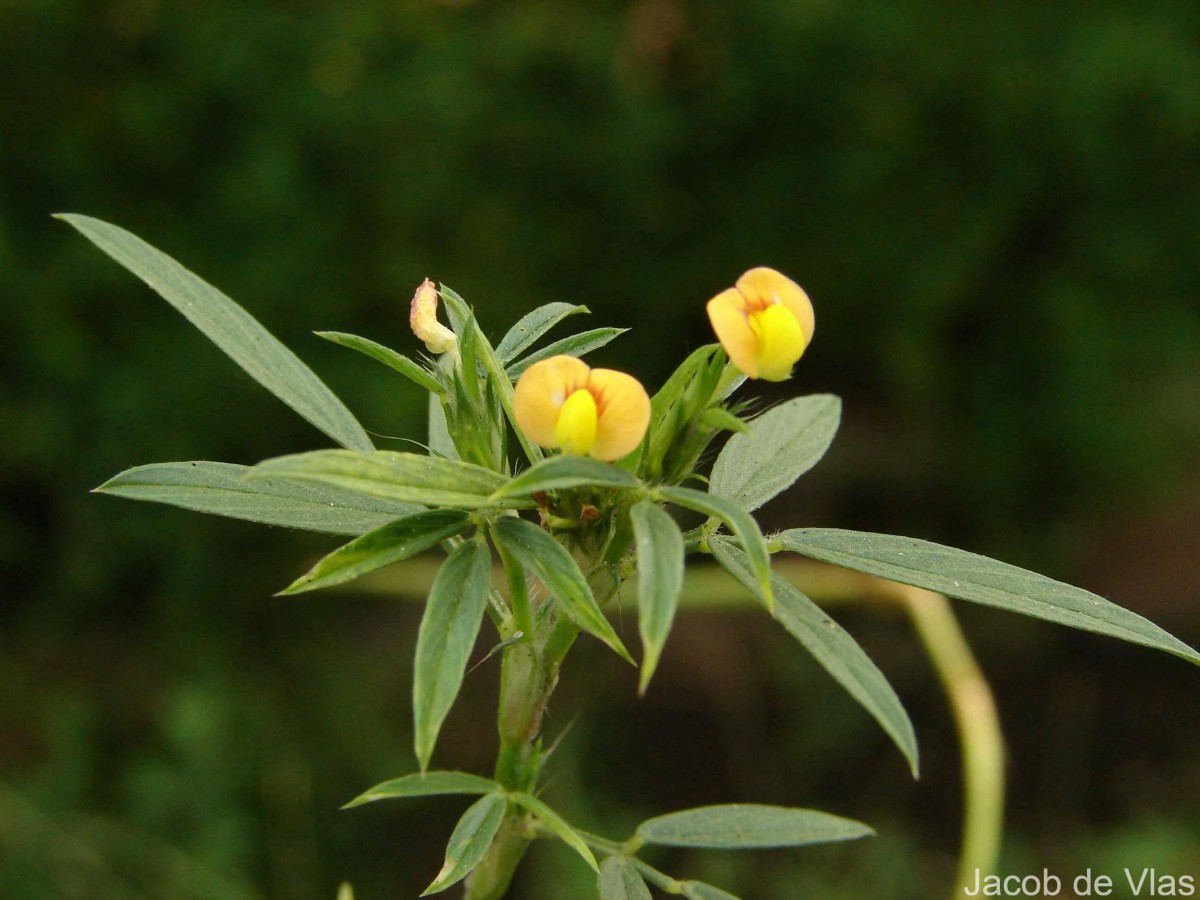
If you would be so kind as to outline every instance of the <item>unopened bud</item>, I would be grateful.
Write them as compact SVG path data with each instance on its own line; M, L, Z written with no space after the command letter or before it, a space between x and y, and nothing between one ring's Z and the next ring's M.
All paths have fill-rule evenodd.
M410 314L410 326L414 334L423 341L430 352L436 354L446 353L457 345L457 337L451 330L437 320L438 296L437 291L432 281L426 278L416 291L412 300Z

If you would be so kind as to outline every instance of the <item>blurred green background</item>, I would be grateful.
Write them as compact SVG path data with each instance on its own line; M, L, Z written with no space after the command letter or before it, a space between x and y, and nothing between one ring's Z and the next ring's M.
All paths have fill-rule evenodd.
M343 878L364 898L414 897L433 877L462 802L429 800L336 811L362 788L412 769L408 683L420 605L371 590L272 598L333 540L87 494L119 469L158 460L213 459L242 463L325 445L322 436L255 385L160 300L49 214L77 210L133 229L232 295L310 363L376 433L423 439L420 396L367 361L312 336L314 328L356 332L413 352L405 304L426 274L462 292L493 337L532 305L559 299L589 304L596 322L634 329L596 357L637 374L653 391L688 351L711 339L701 305L753 264L789 272L815 298L818 336L792 381L760 392L769 399L825 390L845 397L844 429L821 467L762 513L765 527L804 524L887 530L956 544L1079 583L1149 616L1193 645L1200 641L1200 4L1185 2L950 3L818 0L451 3L5 0L0 5L0 496L0 563L7 596L0 618L0 897L330 898ZM918 728L925 768L916 785L880 730L770 621L736 611L684 613L646 700L616 657L581 643L552 714L552 734L570 726L545 797L583 827L617 836L644 817L692 805L734 800L812 806L864 819L881 833L869 843L792 852L663 854L663 867L757 898L927 898L947 891L957 849L959 757L944 701L905 621L882 610L837 611L894 681ZM1007 870L1200 872L1198 673L1175 659L995 612L961 609L996 691L1011 747ZM487 773L493 756L494 663L470 675L434 764ZM525 899L588 897L590 877L563 847L537 846L512 893Z

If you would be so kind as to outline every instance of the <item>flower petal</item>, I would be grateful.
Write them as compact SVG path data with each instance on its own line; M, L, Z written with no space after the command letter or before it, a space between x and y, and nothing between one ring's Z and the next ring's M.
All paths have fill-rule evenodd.
M793 367L805 350L807 342L796 317L783 304L776 304L750 316L751 325L758 338L758 378L771 381L784 381L790 377Z
M745 297L735 288L729 288L710 300L707 305L708 317L716 335L731 360L740 371L752 378L758 378L758 340L749 323L745 310Z
M589 381L589 390L596 399L599 412L595 442L590 451L592 457L606 462L620 459L635 450L642 440L650 422L651 406L649 396L639 381L626 373L608 369L593 369Z
M556 439L564 454L571 455L586 455L592 448L595 442L598 425L598 413L596 401L588 389L579 389L570 394L561 408L555 430Z
M542 447L554 448L559 446L556 428L561 409L566 400L575 390L587 386L591 368L577 358L560 355L535 363L522 374L514 390L513 405L517 424L528 437Z
M748 308L752 310L776 304L782 305L794 315L804 335L806 345L811 341L815 328L815 318L812 304L806 293L795 282L773 269L765 267L758 267L747 271L736 282L737 289L745 298Z
M410 305L410 327L416 336L424 342L431 353L438 354L451 350L457 343L457 335L437 320L438 295L432 281L426 278L416 291Z

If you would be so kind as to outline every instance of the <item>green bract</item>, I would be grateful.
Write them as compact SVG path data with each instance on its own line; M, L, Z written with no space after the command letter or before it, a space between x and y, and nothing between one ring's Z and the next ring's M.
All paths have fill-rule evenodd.
M579 831L537 796L544 759L541 723L562 664L579 634L590 634L629 662L634 660L608 615L623 584L635 588L642 653L639 691L646 691L666 646L684 590L684 563L687 553L710 553L882 727L917 773L918 755L912 724L889 682L852 637L772 565L771 552L788 551L871 576L1137 643L1200 663L1200 654L1145 619L1087 592L971 553L903 537L813 528L790 529L768 541L751 513L790 487L822 458L839 427L840 401L832 395L799 396L751 417L748 402L729 399L744 380L715 343L694 351L651 399L650 426L637 450L615 463L545 453L516 426L513 382L534 363L559 355L579 356L608 344L623 329L599 327L534 348L551 329L587 308L557 301L530 311L493 346L464 300L444 285L438 290L455 337L441 358L410 358L376 341L334 331L318 335L375 359L403 378L397 388L429 392L428 452L378 450L351 413L311 370L236 303L161 252L120 228L83 216L61 217L179 310L245 371L343 448L275 457L251 466L196 461L132 467L96 490L241 519L354 537L321 559L282 593L293 594L334 586L436 547L446 552L427 598L416 644L413 679L414 757L421 772L387 780L347 804L438 794L477 796L451 833L443 864L424 893L437 893L465 880L468 899L500 898L530 841L540 836L565 842L595 871L601 900L647 900L649 883L676 895L707 900L734 896L703 882L676 880L637 857L643 844L729 849L784 847L857 839L873 833L866 825L818 811L749 804L702 807L648 819L621 843ZM463 684L485 617L493 624L486 644L501 657L498 759L492 779L460 772L428 771L440 732ZM699 464L723 434L731 432L712 467L707 491ZM685 534L675 514L702 521Z

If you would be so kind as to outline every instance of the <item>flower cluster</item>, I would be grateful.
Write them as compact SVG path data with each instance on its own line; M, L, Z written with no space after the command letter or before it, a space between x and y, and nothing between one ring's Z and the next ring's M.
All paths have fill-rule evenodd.
M603 461L615 461L635 451L650 425L651 402L643 386L634 377L611 369L593 369L577 358L560 354L528 367L515 386L513 405L518 427L538 445L570 455L585 455ZM733 287L721 292L706 304L709 321L733 367L750 378L774 381L786 380L813 337L815 312L807 295L794 281L772 269L759 266L744 273ZM412 330L434 354L454 350L457 344L456 335L437 320L438 293L428 278L418 289L412 301L410 321Z

